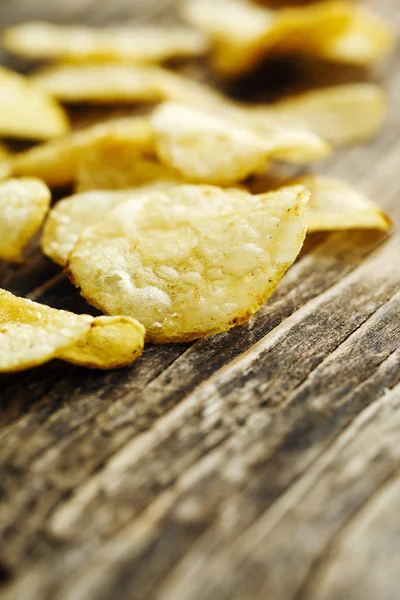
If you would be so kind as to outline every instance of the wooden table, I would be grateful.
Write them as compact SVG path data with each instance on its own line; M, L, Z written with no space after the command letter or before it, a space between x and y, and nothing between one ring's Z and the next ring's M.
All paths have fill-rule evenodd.
M266 305L251 322L230 332L195 343L146 348L143 358L130 368L108 373L92 372L56 362L19 375L2 376L0 436L0 559L1 597L8 600L384 600L400 599L400 234L396 230L390 235L366 231L314 235ZM392 111L389 125L374 143L338 153L320 168L346 178L377 201L397 220L400 216L400 74L398 52L376 76L390 87ZM32 18L101 23L126 19L170 18L172 0L1 0L0 25ZM14 292L56 306L89 310L55 266L41 256L36 244L24 265L1 267L1 285ZM397 0L374 0L371 5L399 26L400 4Z

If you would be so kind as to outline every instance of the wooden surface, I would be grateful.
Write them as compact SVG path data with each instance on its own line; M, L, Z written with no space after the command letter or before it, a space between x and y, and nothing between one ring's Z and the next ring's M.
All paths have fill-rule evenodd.
M23 374L1 377L0 456L0 597L9 600L398 600L400 596L400 236L397 228L390 236L374 232L350 232L314 235L267 304L250 323L228 333L194 343L146 348L143 358L130 368L110 373L91 372L56 362ZM375 77L387 83L392 105L390 123L374 143L340 152L320 167L329 173L344 176L380 203L398 223L400 215L400 77L398 52ZM172 0L34 0L1 0L0 25L33 17L97 23L122 20L170 18ZM0 285L14 292L59 307L89 310L55 266L44 258L34 244L24 265L0 268ZM370 4L399 26L400 6L398 0L375 0Z

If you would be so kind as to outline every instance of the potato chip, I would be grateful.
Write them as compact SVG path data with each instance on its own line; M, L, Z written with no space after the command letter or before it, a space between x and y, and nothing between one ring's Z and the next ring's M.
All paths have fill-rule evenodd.
M0 66L0 136L39 140L44 140L60 136L68 131L69 125L66 114L54 99L44 91L33 84L28 78Z
M127 140L110 136L104 136L86 150L81 159L77 173L77 191L98 190L114 190L132 188L151 182L159 181L177 181L177 174L167 167L161 164L153 153L140 151L135 140Z
M105 64L92 64L64 64L48 67L36 72L32 77L35 84L62 100L68 102L83 102L97 104L119 104L123 106L139 103L148 103L155 104L169 100L194 105L203 108L235 112L238 108L236 104L228 99L216 90L203 83L192 79L186 76L157 66Z
M190 106L168 103L163 105L154 112L151 119L156 147L160 160L169 167L176 170L183 176L194 181L224 185L242 180L252 173L260 171L267 165L267 154L263 140L250 129L245 126L199 110Z
M268 160L272 158L292 160L301 155L302 162L308 162L326 155L328 151L326 144L315 136L303 136L301 132L283 129L272 131L268 134L258 135L253 129L238 121L226 119L213 113L208 113L197 108L175 103L165 103L155 110L151 118L156 148L160 159L165 165L177 171L184 177L193 181L222 185L226 185L242 180L251 174L265 169Z
M170 99L179 100L196 97L191 87L191 80L160 67L152 66L108 64L80 64L76 65L62 64L43 69L31 76L31 81L44 91L65 102L74 103L85 103L114 104L155 103Z
M64 311L51 308L26 299L17 297L4 290L0 290L0 372L9 372L23 370L43 363L57 356L58 352L76 342L89 331L93 317L86 315L77 315Z
M46 22L30 22L14 26L6 30L3 36L3 43L7 50L25 58L80 62L101 61L155 63L178 57L192 57L204 54L208 48L207 38L198 31L185 27L162 27L148 26L101 28L96 29L88 27L72 25L57 25Z
M371 228L385 231L391 228L392 224L390 220L378 206L348 184L335 178L319 175L309 175L296 179L295 183L306 187L311 193L309 209L309 231L322 231Z
M212 107L216 114L234 119L251 126L260 133L266 133L286 128L310 131L336 146L341 146L361 142L373 137L383 125L387 115L387 106L386 95L379 85L369 83L350 83L318 89L291 96L270 104L262 104L258 105L234 102L227 98L214 94Z
M65 348L59 352L58 358L85 367L108 370L127 366L141 356L144 345L145 328L133 318L119 315L112 317L95 317L88 332L74 344Z
M269 34L266 48L275 51L306 54L333 61L361 65L369 65L385 57L394 47L395 35L388 25L366 8L345 2L332 1L296 8L286 8L277 12L278 16L274 42L273 37Z
M158 181L148 185L144 185L132 190L116 191L92 191L76 194L57 203L51 211L45 223L41 244L44 254L60 265L64 266L69 255L83 230L98 223L111 209L125 201L137 198L138 203L143 202L142 198L147 196L148 190L163 190L173 187L175 183Z
M359 64L369 64L385 56L393 46L394 36L391 29L366 9L340 1L330 1L298 7L289 7L276 10L270 10L242 0L220 0L217 5L213 0L187 0L183 7L183 15L187 21L198 27L210 37L214 47L214 65L219 72L229 76L242 74L252 68L268 54L294 54L310 55L335 61Z
M227 185L243 179L252 173L260 171L267 165L267 153L263 141L249 128L203 112L189 106L174 104L167 104L161 106L153 115L151 121L154 133L156 147L160 160L171 169L176 169L183 177L196 181L221 185Z
M113 138L121 140L127 140L139 148L147 150L153 146L151 129L147 118L138 116L112 120L92 126L72 133L62 138L48 142L16 155L13 161L12 170L14 175L27 175L39 177L51 186L57 186L68 185L76 179L80 163L85 152L102 137Z
M49 189L42 181L31 178L11 179L0 182L0 258L9 261L18 261L26 244L40 227L50 206L51 196Z
M41 89L65 102L87 102L104 104L109 103L127 103L158 102L165 99L164 80L164 71L156 67L119 65L111 64L90 64L76 65L62 64L44 68L39 71L31 77L31 81Z
M255 196L239 190L225 190L210 186L182 185L166 192L151 192L142 204L135 199L121 204L115 208L95 227L85 229L69 257L67 271L86 299L107 314L135 315L145 326L148 341L159 343L186 341L225 331L250 319L272 292L283 274L299 253L307 228L307 208L309 193L301 186L288 187L273 193Z
M54 358L58 358L84 366L106 369L128 365L140 356L143 347L144 327L133 319L128 317L94 317L87 315L78 315L62 310L55 309L14 295L4 290L0 290L0 372L12 372L24 370L44 363Z
M349 23L346 28L341 34L330 39L330 41L321 52L321 56L330 60L340 62L363 66L372 64L384 58L393 50L396 39L396 34L386 23L381 20L372 12L365 7L357 6L353 6L351 11Z
M248 108L251 121L254 125L271 127L271 119L279 126L296 127L312 131L336 146L341 146L364 141L375 135L382 126L387 114L386 96L379 86L373 84L357 83L329 87L301 94L284 99L274 104Z

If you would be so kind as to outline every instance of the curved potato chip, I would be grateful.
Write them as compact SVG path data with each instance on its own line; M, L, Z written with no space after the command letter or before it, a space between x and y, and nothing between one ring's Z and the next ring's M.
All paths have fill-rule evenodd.
M193 181L223 185L237 182L256 172L265 169L268 159L275 158L289 161L298 158L304 163L326 156L329 148L321 139L313 135L305 136L300 132L284 128L260 135L250 127L237 121L226 119L213 113L208 113L197 108L175 103L165 103L155 110L151 117L151 124L153 129L156 148L160 159L165 165L177 171L184 177Z
M76 178L77 182L76 191L96 190L114 190L132 188L151 182L168 180L177 182L177 174L173 171L160 163L154 155L139 150L135 140L127 140L110 136L105 136L92 145L83 155L79 165Z
M366 9L340 1L328 1L307 6L282 8L278 10L271 10L240 0L220 0L217 4L211 0L186 0L183 6L183 15L189 23L198 27L209 36L214 46L214 64L217 70L227 76L238 75L248 71L269 54L299 53L303 55L310 55L335 61L359 64L369 64L385 56L394 45L394 35L390 28Z
M41 69L31 76L31 80L36 86L64 102L75 103L87 102L104 104L111 103L131 104L136 103L153 103L171 99L180 100L190 98L196 99L196 90L192 90L190 85L197 85L187 78L157 66L108 64L61 64ZM203 88L201 93L213 94L205 87L198 83L198 88Z
M0 258L9 261L18 261L26 244L40 227L50 206L51 196L49 189L42 181L31 178L12 179L0 182Z
M64 111L52 97L31 82L28 78L0 66L0 136L38 140L54 138L66 133L69 129L68 119Z
M83 230L100 222L109 211L119 204L137 197L137 202L141 202L143 196L147 196L148 191L169 189L175 185L175 183L158 181L151 184L141 186L135 189L120 191L92 191L76 194L57 203L50 212L44 226L41 246L44 253L55 262L63 266L66 264L69 255Z
M62 64L43 68L31 77L31 81L41 89L65 102L117 103L156 102L165 100L164 81L164 71L156 67L120 65L116 64L90 64L76 65Z
M224 190L210 186L183 185L164 193L152 191L142 205L135 200L118 205L96 226L83 232L69 258L67 269L71 278L87 300L108 314L134 314L145 326L148 340L157 343L185 341L225 331L250 319L272 292L283 274L299 253L307 228L307 208L309 193L300 186L289 187L273 193L256 196L237 190Z
M280 50L311 55L333 61L361 65L369 65L385 57L394 47L395 35L389 26L367 8L346 2L332 0L307 6L282 9L276 12L277 18L275 36L268 35L266 49Z
M24 298L19 298L4 290L0 290L0 372L10 372L22 370L41 364L57 356L58 352L76 342L89 331L94 318L88 315L78 315L39 304Z
M60 351L58 357L68 362L86 367L107 370L118 368L129 365L141 356L144 345L145 328L133 318L119 315L112 317L96 317L86 335L72 345Z
M371 11L367 7L355 6L351 12L350 19L346 29L337 36L331 39L321 53L321 56L330 59L328 60L364 66L371 64L382 59L392 51L395 45L396 35L385 22L380 19Z
M153 147L152 134L147 117L135 116L112 120L77 131L59 139L48 142L16 155L12 162L12 172L16 175L26 175L39 177L51 186L57 186L68 185L76 179L80 163L85 152L102 137L113 138L120 140L126 140L133 144L137 144L138 148L148 150Z
M387 113L386 96L379 86L373 84L357 83L333 86L308 92L287 98L273 104L264 106L248 107L250 120L255 125L264 126L271 126L271 119L279 126L296 127L312 131L336 146L342 146L367 140L376 134L383 124Z
M14 372L24 370L44 363L54 358L59 358L72 363L93 368L110 369L128 365L138 358L142 352L144 340L144 327L133 318L121 316L109 317L93 317L89 315L78 315L62 310L55 309L12 294L4 290L0 290L0 372Z
M212 106L213 111L222 116L231 118L251 126L260 133L265 133L289 128L311 132L330 143L339 146L361 142L374 136L382 126L387 115L387 106L386 95L380 86L372 83L352 83L326 87L294 95L273 103L258 105L234 102L212 90L213 95L212 102L207 95L208 91L206 86L202 85L197 96L205 96L204 108ZM293 161L302 162L300 158ZM195 101L187 103L195 105ZM199 102L196 106L203 107Z
M88 61L104 61L150 63L160 62L173 58L198 56L205 53L208 48L207 38L198 31L185 27L168 27L141 26L133 27L95 28L73 25L57 25L46 22L31 22L13 26L6 30L3 35L2 41L7 50L25 58L62 60L83 62Z
M372 228L385 231L391 228L392 224L390 220L378 206L348 184L335 178L319 175L308 175L295 180L294 184L303 185L311 192L309 208L309 231L321 231Z
M154 133L156 147L160 160L169 167L176 170L183 176L194 181L224 185L242 180L252 173L260 171L267 165L267 155L263 141L250 128L230 122L212 114L208 114L189 106L174 104L167 104L162 106L154 112L151 121Z
M61 64L37 71L32 78L35 84L62 100L69 102L82 102L108 104L158 103L167 100L173 100L206 107L223 105L225 111L230 103L217 91L202 83L163 68L155 66L107 64L97 64L65 65Z

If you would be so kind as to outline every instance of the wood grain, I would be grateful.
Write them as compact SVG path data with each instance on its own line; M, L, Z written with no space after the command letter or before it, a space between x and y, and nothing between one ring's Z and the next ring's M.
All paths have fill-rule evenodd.
M191 343L146 348L142 359L128 369L107 373L92 372L56 362L25 373L0 377L0 597L9 600L242 600L356 600L397 600L400 587L400 448L400 236L397 228L389 235L367 231L310 235L302 253L265 306L251 322L228 333ZM381 204L399 223L400 167L400 75L397 54L370 77L387 82L392 107L389 125L373 143L339 152L319 169L346 178ZM37 1L1 0L0 23L4 25L31 18L94 23L155 20L174 21L174 0L121 0ZM53 306L88 312L89 308L55 266L42 256L35 241L21 266L0 265L0 286ZM366 77L365 73L308 65L293 82L295 86ZM263 97L277 66L265 71L265 87L254 79L231 88L238 95ZM372 0L368 4L400 26L400 8L396 0ZM196 68L201 77L210 77L201 65ZM277 85L286 79L280 72Z

